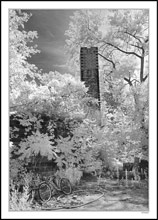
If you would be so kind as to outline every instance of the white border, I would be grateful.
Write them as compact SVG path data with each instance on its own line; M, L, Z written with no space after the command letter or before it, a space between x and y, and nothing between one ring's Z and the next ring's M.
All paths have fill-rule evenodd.
M2 162L2 186L1 190L2 194L1 201L2 215L2 219L23 219L27 218L28 219L35 218L40 219L51 218L57 219L61 218L66 219L82 219L86 218L91 219L110 219L114 218L119 219L140 219L138 218L147 219L151 218L156 220L157 214L156 216L157 186L157 174L156 169L157 165L156 163L157 159L156 155L156 142L157 138L156 134L156 124L157 120L156 115L156 93L157 86L156 82L157 64L156 66L157 47L156 42L157 37L156 35L157 31L156 18L157 13L156 8L156 1L141 2L137 1L133 2L128 1L124 2L118 1L102 2L98 1L92 2L86 1L80 2L71 1L73 2L65 1L53 1L49 2L45 1L41 2L36 2L30 1L26 2L20 1L2 1L2 7L1 11L2 15L2 53L1 51L2 62L2 124L1 128L2 132L2 152L1 156ZM100 8L104 9L115 8L128 8L132 9L141 8L146 8L150 9L150 173L150 195L149 204L150 210L148 213L134 212L79 212L74 211L60 212L8 212L8 170L9 172L8 163L8 140L9 134L8 127L9 121L8 117L9 113L8 108L8 44L8 8L38 9L64 9L93 8L95 9Z

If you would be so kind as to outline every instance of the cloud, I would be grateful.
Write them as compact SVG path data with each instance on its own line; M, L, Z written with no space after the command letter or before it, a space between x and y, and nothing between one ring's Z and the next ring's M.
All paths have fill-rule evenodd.
M65 57L64 50L64 45L61 44L63 43L59 41L55 41L55 40L51 42L45 41L40 42L40 44L38 48L42 51L40 52L42 52L46 53L50 55L54 55L62 57Z
M51 66L55 67L62 68L67 68L67 65L65 64L54 64Z
M50 37L55 38L55 35L49 30L47 30L47 33Z

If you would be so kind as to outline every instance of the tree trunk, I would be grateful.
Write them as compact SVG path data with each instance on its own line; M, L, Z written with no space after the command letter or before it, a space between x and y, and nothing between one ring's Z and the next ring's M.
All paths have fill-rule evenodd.
M142 83L144 80L144 76L143 78L144 72L144 49L142 52L141 62L140 71L140 82Z

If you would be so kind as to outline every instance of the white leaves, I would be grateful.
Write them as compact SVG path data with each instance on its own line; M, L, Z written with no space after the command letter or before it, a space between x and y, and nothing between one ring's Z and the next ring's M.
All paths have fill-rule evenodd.
M31 123L29 119L20 119L19 121L21 125L27 127L31 125Z
M37 74L37 67L34 66L36 65L29 64L27 61L27 57L30 57L32 53L33 54L39 52L36 48L32 46L28 46L28 42L32 42L33 38L37 38L37 32L32 31L28 32L21 30L20 30L19 26L24 27L24 22L27 22L30 16L28 14L24 13L19 14L16 10L9 10L10 19L9 22L9 52L10 58L9 63L10 93L11 102L16 103L14 102L20 101L16 99L22 96L21 99L27 99L27 96L26 91L24 92L26 93L22 92L28 89L23 87L26 86L26 81L26 79L29 75L33 80L36 72Z
M10 141L9 143L9 147L12 148L14 147L14 143Z
M47 134L41 134L38 130L37 132L30 136L29 135L25 141L21 141L19 145L20 147L19 151L18 152L19 156L20 154L22 155L18 158L22 160L26 158L29 158L33 156L37 156L39 153L41 156L45 156L50 160L54 157L56 157L56 155L54 151L53 152L53 148L54 150L53 145L54 144L51 140L50 142L50 137L47 136Z

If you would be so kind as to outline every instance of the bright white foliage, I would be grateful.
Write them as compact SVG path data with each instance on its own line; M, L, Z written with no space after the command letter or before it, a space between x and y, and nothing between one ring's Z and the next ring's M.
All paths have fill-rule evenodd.
M28 32L24 31L24 23L27 22L30 17L27 13L22 13L19 11L10 9L9 12L9 77L10 95L10 99L11 105L17 104L19 103L20 104L24 102L26 97L22 97L24 95L20 93L26 93L27 95L27 91L31 89L27 87L32 87L34 82L35 76L38 76L38 70L36 66L27 62L27 58L34 54L35 54L40 51L36 49L36 46L28 46L28 43L33 41L34 38L37 38L37 32L35 31L30 31ZM32 80L32 81L29 86L29 82L27 80L29 76ZM17 99L21 94L21 102L20 103Z
M125 84L124 77L130 77L130 80L139 80L138 74L140 70L139 56L142 56L138 47L143 47L145 52L143 59L148 53L148 43L147 39L148 27L148 12L145 10L135 11L113 10L109 12L100 10L83 10L75 13L70 23L69 30L66 31L67 38L67 48L70 55L70 62L75 62L79 66L79 50L81 46L99 46L99 52L108 59L99 58L103 62L100 71L102 75L103 82L101 94L102 98L102 127L98 127L96 121L98 120L93 120L94 112L94 108L89 108L87 104L89 101L96 102L93 98L87 96L87 89L81 81L68 74L63 75L55 71L39 75L36 67L27 63L27 57L37 52L36 48L27 46L27 42L31 41L37 36L37 32L28 32L22 31L19 27L24 27L24 23L30 18L26 13L20 16L14 10L10 10L10 99L11 105L18 113L23 112L29 114L36 112L40 114L52 115L58 118L73 119L79 118L83 120L73 131L73 138L67 137L62 137L58 138L57 148L52 140L54 136L50 137L47 133L41 133L38 128L41 126L40 121L36 116L32 116L27 119L25 118L20 120L20 124L25 127L30 126L33 121L36 125L36 130L29 136L20 143L18 153L21 160L28 159L39 154L46 157L50 160L60 152L61 156L57 158L57 162L60 168L64 163L68 168L75 163L80 167L79 162L84 161L85 169L94 170L101 167L101 161L96 159L100 151L104 158L104 162L110 163L113 157L118 157L125 161L141 152L141 147L148 144L148 135L145 133L148 128L148 82L136 82L131 86ZM119 50L118 48L126 52L129 51L133 54L127 54ZM36 82L36 76L40 81L38 85ZM88 119L87 112L92 111ZM27 80L28 74L31 80ZM115 68L111 63L115 63ZM110 63L107 59L112 61ZM140 40L137 39L138 35Z
M20 146L20 150L18 151L19 155L21 152L22 154L19 158L19 159L24 160L26 158L28 159L32 157L33 156L37 156L39 153L41 156L45 156L50 160L56 156L55 152L53 150L53 145L52 147L53 142L49 140L52 139L46 134L42 134L38 131L35 131L37 132L30 136L24 141L22 141L19 146Z

